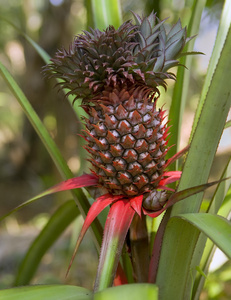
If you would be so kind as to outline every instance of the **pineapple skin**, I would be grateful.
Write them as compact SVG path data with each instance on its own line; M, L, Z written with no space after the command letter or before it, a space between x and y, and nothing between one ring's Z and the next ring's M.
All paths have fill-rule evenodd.
M85 147L91 155L91 159L89 159L93 166L92 172L99 178L99 186L105 189L111 194L116 195L137 196L151 191L156 188L164 172L165 164L165 156L167 152L167 142L166 140L168 128L165 123L163 126L164 111L162 109L156 110L156 93L150 93L150 90L141 87L128 89L126 85L125 87L115 87L103 92L102 96L98 99L94 99L95 106L88 106L84 107L89 115L89 119L85 119L86 127L84 134L85 140L89 143Z

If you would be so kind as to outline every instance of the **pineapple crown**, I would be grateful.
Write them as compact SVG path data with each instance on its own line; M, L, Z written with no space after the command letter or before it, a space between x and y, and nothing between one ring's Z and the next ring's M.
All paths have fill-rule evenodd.
M68 94L72 94L88 102L91 101L105 90L116 86L125 85L129 87L147 87L154 91L158 92L158 85L166 87L165 79L170 78L174 79L175 75L167 71L168 69L179 64L177 58L188 53L182 53L182 50L190 38L186 39L186 28L182 28L180 20L174 25L167 34L165 20L160 21L153 12L147 17L142 18L138 15L133 13L136 22L135 26L131 21L124 22L117 30L111 25L104 31L90 29L77 36L67 52L64 48L56 53L55 58L51 59L51 64L47 65L45 72L54 77L61 79L60 86L69 90Z

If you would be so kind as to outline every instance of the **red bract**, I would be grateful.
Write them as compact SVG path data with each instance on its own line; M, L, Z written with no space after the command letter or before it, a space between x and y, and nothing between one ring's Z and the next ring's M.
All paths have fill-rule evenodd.
M133 218L136 212L141 218L142 214L152 217L157 217L169 207L175 203L166 199L166 204L160 209L154 212L153 211L149 211L143 207L143 199L145 195L130 197L123 195L114 195L107 193L97 198L90 208L83 225L77 241L73 256L72 257L70 265L67 272L68 273L79 246L86 232L93 221L107 206L111 205L105 225L98 271L98 280L101 278L100 273L104 265L106 253L111 244L116 248L116 253L117 253L113 267L114 268L111 272L110 284L112 284L117 267L120 255L124 242L127 233ZM64 181L47 190L42 196L57 192L76 188L93 186L98 187L98 177L94 174L84 174L84 175ZM180 179L181 171L173 171L169 172L165 171L162 176L157 187L157 189L169 190L174 191L173 189L169 189L166 185ZM189 147L187 147L178 154L173 157L170 161L172 162L187 151ZM99 283L96 279L96 289ZM124 282L124 278L122 281L119 282Z

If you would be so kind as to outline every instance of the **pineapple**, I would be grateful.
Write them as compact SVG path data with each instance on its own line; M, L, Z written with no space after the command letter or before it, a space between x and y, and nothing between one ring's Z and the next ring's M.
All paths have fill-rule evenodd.
M75 95L77 99L82 99L82 106L90 118L84 118L86 127L82 134L87 142L85 147L91 156L92 172L98 179L98 185L105 192L115 196L120 195L128 198L143 195L143 204L146 209L154 210L162 208L167 198L165 191L157 191L161 181L167 176L165 170L169 163L165 158L168 148L167 144L168 128L163 122L165 112L155 106L160 93L158 87L162 86L166 88L166 78L175 79L174 75L167 70L179 64L177 58L183 55L182 50L189 39L186 38L186 28L182 28L180 20L167 32L165 21L161 21L152 13L147 17L142 18L134 13L135 25L130 21L126 22L116 30L113 26L109 26L105 31L94 30L86 31L76 37L68 52L64 49L57 52L55 57L45 70L53 77L61 79L61 87L69 90L69 94ZM154 205L150 199L154 199Z

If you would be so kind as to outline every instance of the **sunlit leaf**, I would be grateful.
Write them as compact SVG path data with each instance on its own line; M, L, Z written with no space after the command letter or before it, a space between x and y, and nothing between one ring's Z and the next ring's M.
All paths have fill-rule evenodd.
M143 299L148 300L157 300L158 298L158 289L156 285L152 284L148 284L142 283L144 284L139 283L141 284L136 284L124 285L116 287L108 288L94 294L94 300L125 300L131 299L134 300L139 300Z
M191 55L185 56L180 59L180 64L186 66L187 68L182 67L178 67L177 75L173 93L171 106L170 110L169 115L170 124L172 125L171 130L171 134L170 138L169 143L174 146L169 149L168 153L168 157L172 157L179 149L179 144L181 128L183 114L186 102L188 91L189 82L191 66L192 62L192 57ZM189 24L187 30L187 36L193 36L198 34L201 17L206 1L204 0L198 1L194 0L192 7L192 12ZM193 50L195 39L185 46L184 52L192 52ZM173 170L176 168L176 164L174 164L169 168Z
M224 128L226 128L231 127L231 120L227 121Z
M205 80L196 113L194 120L193 127L193 129L191 133L191 138L194 131L198 121L208 90L217 64L220 58L221 52L225 42L231 23L231 4L230 0L226 0L223 9L217 34L215 43L208 68L206 75Z
M231 179L227 179L227 180L220 182L217 187L211 201L207 213L218 214L226 218L230 211L231 204L226 200L231 198L228 192L231 183ZM211 241L206 243L207 237L203 234L201 234L197 242L195 249L195 253L198 253L197 248L200 249L204 248L203 255L200 262L200 268L204 273L208 273L208 269L213 256L214 250L214 245ZM197 273L193 289L193 294L196 298L200 295L203 285L205 278L199 273ZM223 172L221 179L231 176L231 159L230 159Z
M19 287L10 289L2 290L0 292L0 299L9 300L21 299L26 300L71 300L69 299L78 300L92 300L92 292L84 288L75 286L67 285L39 285L35 286L31 286Z
M88 26L93 28L97 28L101 30L106 29L109 25L113 25L116 29L117 28L122 24L122 20L121 5L119 0L86 0L86 4L88 15Z
M194 226L196 227L209 237L231 260L231 224L229 221L222 217L206 213L193 213L191 214L182 214L176 217L178 217L189 222Z

